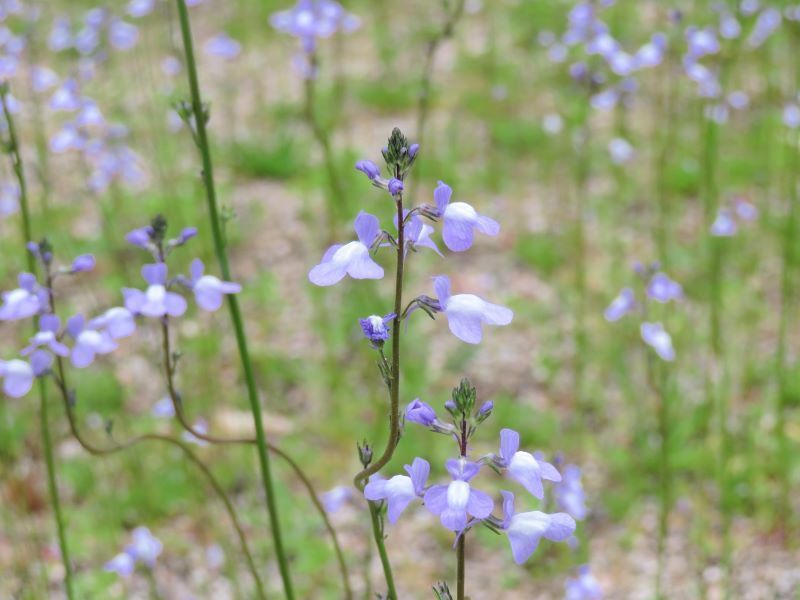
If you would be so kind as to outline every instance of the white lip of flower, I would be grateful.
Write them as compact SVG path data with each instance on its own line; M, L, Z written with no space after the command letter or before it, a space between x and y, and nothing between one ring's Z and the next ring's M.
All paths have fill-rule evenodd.
M461 202L451 202L446 208L444 214L447 218L451 218L455 220L470 222L476 222L478 215L475 209L469 204Z
M17 288L5 294L5 300L7 304L11 305L20 303L28 299L32 294L27 290L21 288Z
M385 325L381 316L373 315L368 318L370 325L375 333L382 333L386 331Z
M166 295L166 290L164 286L159 284L149 286L146 292L147 301L155 304L156 303L162 303Z
M528 471L534 471L538 474L541 470L541 467L534 457L529 452L517 451L513 456L509 462L508 467L510 470L521 469Z
M340 248L336 250L331 260L334 264L343 265L348 264L357 259L369 254L369 251L367 247L359 241L351 241Z
M456 480L451 482L448 486L447 493L447 505L454 510L466 510L470 495L470 486L468 482L460 480Z

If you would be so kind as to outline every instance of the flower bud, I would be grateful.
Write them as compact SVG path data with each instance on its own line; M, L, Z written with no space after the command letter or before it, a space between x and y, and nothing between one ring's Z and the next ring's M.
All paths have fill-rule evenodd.
M428 427L432 426L436 422L437 418L434 409L429 405L417 398L410 403L406 409L406 420Z
M364 173L371 180L373 180L380 176L380 170L378 166L373 162L369 160L361 160L356 163L355 168L360 171Z

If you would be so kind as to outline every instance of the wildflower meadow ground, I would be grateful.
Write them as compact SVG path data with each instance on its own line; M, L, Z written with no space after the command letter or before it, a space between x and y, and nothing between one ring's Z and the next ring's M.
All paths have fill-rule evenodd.
M800 599L800 213L800 5L787 0L386 0L0 0L0 599L43 599L468 599Z

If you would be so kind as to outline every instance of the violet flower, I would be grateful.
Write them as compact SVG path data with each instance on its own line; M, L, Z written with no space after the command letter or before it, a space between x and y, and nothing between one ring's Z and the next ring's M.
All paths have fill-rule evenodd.
M145 292L137 289L123 288L122 292L125 299L125 306L132 314L139 314L149 317L180 316L186 311L187 305L186 300L178 294L167 290L167 266L163 263L143 265L141 272L143 277L149 286Z
M75 341L71 356L72 365L78 368L84 368L89 366L94 362L96 355L109 354L118 347L108 332L91 328L85 324L83 315L75 315L68 320L66 330Z
M666 361L673 361L675 358L675 351L673 347L671 337L664 329L662 323L655 323L643 322L640 327L641 336L644 342L655 350L659 357Z
M93 270L96 264L94 256L90 254L87 254L76 257L73 261L70 271L70 273L89 272Z
M683 297L683 293L681 285L670 279L664 272L658 272L653 275L648 284L646 290L648 297L660 303L667 303L672 300L677 300Z
M578 578L566 580L566 592L564 600L601 600L603 597L603 593L599 583L590 571L589 565L581 565L578 570Z
M384 269L370 257L370 247L374 244L380 233L380 225L377 217L362 211L355 220L354 227L359 240L343 245L339 244L331 246L324 254L320 263L309 271L308 277L311 282L319 286L329 286L339 282L346 274L355 279L381 279L384 275Z
M163 547L162 542L152 534L147 527L141 526L134 529L132 533L132 543L126 548L126 552L137 561L141 562L152 569L155 565L157 557L161 554Z
M406 408L405 417L406 421L417 423L425 427L429 427L437 421L437 417L435 411L431 406L417 398L410 403Z
M219 33L205 42L204 46L204 50L208 55L224 59L230 61L236 58L241 52L241 44L226 34L224 33Z
M400 515L413 500L425 496L426 506L428 496L425 492L425 486L430 470L429 462L421 458L415 458L411 465L405 465L404 467L409 476L397 475L387 480L383 479L371 480L364 489L364 495L367 500L374 501L386 500L387 505L387 515L390 523L396 523Z
M8 361L0 360L0 378L2 378L3 384L2 388L4 393L8 396L14 398L19 398L24 396L29 392L32 387L35 376L34 370L29 362L18 359L13 359Z
M502 528L508 537L515 563L522 564L535 552L542 538L557 542L566 541L572 536L576 528L575 520L566 513L559 513L549 514L538 511L515 513L514 508L515 497L513 493L508 491L501 491L503 498L503 519Z
M450 202L452 194L452 188L440 180L434 194L435 203L443 220L442 236L446 246L451 250L459 252L469 249L473 245L474 234L473 229L487 235L494 236L500 232L500 225L491 218L478 214L472 206L463 202Z
M582 520L586 518L588 511L585 502L585 493L581 481L581 470L578 466L569 464L565 466L562 473L562 480L555 485L553 490L555 501L562 510L570 515L577 520Z
M115 18L111 20L108 26L108 39L111 46L116 49L122 51L126 51L135 47L139 38L139 31L136 26L123 20Z
M389 339L390 331L389 323L395 319L395 313L391 313L383 317L376 315L372 315L359 321L363 334L371 343L374 348L379 348L383 346L384 342Z
M176 413L174 404L170 396L165 396L154 404L151 409L151 414L158 418L170 418L174 417Z
M40 317L39 324L39 330L30 340L30 345L21 351L21 355L26 356L34 352L37 348L46 347L52 352L58 356L65 357L69 355L69 351L68 347L59 341L57 336L60 326L60 320L56 315L50 314L45 314Z
M326 513L331 514L339 511L347 502L353 498L353 489L349 486L336 486L330 490L321 494L320 499Z
M731 210L726 208L719 210L716 218L710 228L711 235L718 237L730 237L736 234L738 227Z
M380 177L380 168L373 162L369 160L361 160L356 163L355 168L363 173L372 181Z
M154 9L156 0L130 0L127 6L126 13L133 18L139 18L149 15Z
M105 571L115 573L120 577L127 578L133 574L136 562L132 556L125 551L114 556L110 561L106 562L103 568Z
M636 306L636 302L633 290L630 288L624 288L616 298L611 303L605 311L604 316L607 321L612 322L616 321L634 310Z
M136 325L134 316L127 308L121 307L114 307L104 312L102 315L91 320L88 325L89 328L98 330L103 328L113 340L128 337L134 333L136 329Z
M358 28L360 21L357 17L345 11L339 3L332 0L298 0L297 4L290 9L274 13L270 18L270 24L277 30L291 35L298 38L301 42L304 52L308 53L313 52L316 46L316 38L328 38L338 30L348 33Z
M29 273L21 273L18 277L19 288L15 289L11 291L2 293L2 305L0 305L0 321L5 320L22 320L33 316L39 313L46 304L46 300L43 300L41 291L37 284L35 276Z
M427 247L436 252L439 256L443 256L436 243L431 239L430 235L434 232L434 228L423 221L424 220L415 213L405 225L405 229L404 233L406 242L410 248L421 247ZM395 221L398 219L395 214Z
M510 324L513 318L513 311L505 307L490 303L477 296L470 294L463 294L451 295L451 288L449 278L445 276L436 276L434 280L434 287L437 294L440 309L447 317L450 331L458 338L467 343L478 344L482 339L482 324L500 326Z
M530 493L537 498L543 499L544 491L542 480L557 482L562 480L561 475L553 465L543 460L537 460L532 454L519 450L520 438L519 433L511 429L503 428L500 433L500 445L499 454L493 457L494 464L498 467L506 469L508 476L519 483Z
M190 270L191 278L191 286L194 293L196 302L200 308L206 311L212 312L220 308L222 304L224 295L229 294L233 294L241 292L241 285L233 282L222 281L217 277L210 275L204 275L204 263L199 259L195 259L191 264Z
M466 528L469 516L481 520L490 516L494 505L492 498L486 493L472 488L469 482L480 470L480 464L462 459L451 459L446 462L446 468L454 480L448 485L435 485L428 489L424 496L424 502L427 509L433 514L439 517L443 526L455 532L461 532Z

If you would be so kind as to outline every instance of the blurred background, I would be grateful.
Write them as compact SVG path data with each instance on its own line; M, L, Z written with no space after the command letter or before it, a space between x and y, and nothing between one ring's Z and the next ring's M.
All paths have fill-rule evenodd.
M589 515L579 523L577 545L543 544L526 566L514 566L505 540L481 530L468 548L468 589L474 598L559 598L580 564L589 564L607 599L653 598L661 548L665 598L797 598L800 590L797 538L800 381L797 285L800 244L797 223L799 8L788 2L437 0L394 2L344 1L344 8L359 19L316 45L314 76L297 40L269 26L271 14L291 7L283 0L205 0L190 8L202 93L210 105L210 134L220 202L270 438L305 468L319 493L349 484L359 468L355 440L386 443L386 396L371 347L362 337L357 318L391 312L393 281L350 281L323 290L310 285L306 275L332 241L349 241L359 209L376 214L389 229L394 205L352 167L359 158L380 162L380 150L395 125L422 148L405 188L407 201L429 204L438 179L454 187L454 197L502 223L499 237L480 236L467 253L413 253L407 273L406 297L432 293L431 275L449 274L455 291L474 293L515 310L512 326L488 329L480 346L465 345L450 334L444 321L415 313L404 337L402 404L419 397L439 410L463 375L496 407L472 444L475 455L496 451L501 427L519 429L524 448L580 467ZM174 104L189 99L179 27L173 2L115 2L6 0L0 3L0 70L8 81L29 190L34 238L48 237L62 263L83 252L96 254L95 272L60 282L57 291L63 311L93 315L121 302L121 287L141 287L139 271L147 256L124 241L125 234L163 213L173 234L195 225L200 235L170 261L182 273L197 255L216 273L198 154ZM143 445L104 459L87 455L72 437L53 387L49 419L79 598L251 598L254 592L239 547L220 504L181 452ZM36 395L0 402L0 598L61 598L62 569L47 493ZM142 321L137 336L87 370L71 370L79 425L98 442L151 431L181 435L178 424L153 410L165 395L157 326ZM252 423L228 315L190 312L176 326L180 386L186 413L221 436L249 434ZM275 460L282 521L300 598L341 598L335 559L318 515L290 468ZM401 598L430 598L434 581L454 577L450 535L422 510L409 510L387 535ZM269 589L280 590L255 456L250 447L197 446L235 504ZM369 522L364 502L353 498L331 515L344 547L356 593L381 589L380 565L369 549ZM4 156L0 164L0 283L9 291L26 265L12 161ZM124 580L102 569L143 524L165 544L151 581L140 573ZM452 449L447 441L409 424L387 476L419 455L429 459L439 480ZM675 303L646 302L645 286L654 271L663 271L684 290ZM639 335L643 320L665 324L676 359L664 362ZM30 323L3 323L2 359L14 357L29 336ZM628 286L640 305L615 323L604 317L604 310ZM394 265L388 251L377 258L389 270Z

